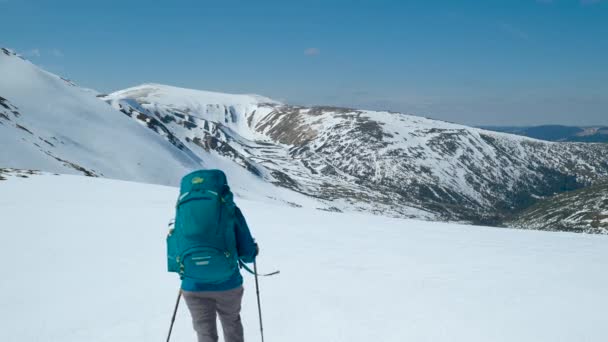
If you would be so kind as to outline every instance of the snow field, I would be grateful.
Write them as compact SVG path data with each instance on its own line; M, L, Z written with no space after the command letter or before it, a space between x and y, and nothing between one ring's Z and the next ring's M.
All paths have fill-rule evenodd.
M498 229L291 208L236 198L262 250L258 263L261 273L280 268L280 276L260 279L266 341L467 341L607 341L608 331L604 315L608 302L607 284L608 236ZM0 341L149 341L165 339L178 286L177 276L165 272L165 236L178 192L176 188L83 177L46 175L0 181L0 214L3 224L3 237L0 249L2 276L0 283ZM253 278L246 273L243 318L247 341L260 341ZM182 301L172 341L195 341L187 309Z

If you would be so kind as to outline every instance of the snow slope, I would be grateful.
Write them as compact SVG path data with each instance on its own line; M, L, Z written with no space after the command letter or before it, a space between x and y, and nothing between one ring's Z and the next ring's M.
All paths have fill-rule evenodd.
M282 270L281 276L260 279L266 341L308 342L313 341L357 342L366 341L542 342L571 341L602 342L608 340L608 327L605 323L608 246L608 236L498 229L291 208L237 198L261 247L260 271ZM78 176L26 175L23 179L6 173L0 183L0 214L3 236L0 248L0 341L71 341L110 342L157 341L165 338L178 286L176 275L165 273L165 247L166 223L173 215L176 188ZM259 341L255 290L251 276L246 276L243 316L247 341ZM187 309L182 305L178 313L173 342L195 341Z
M158 84L145 84L140 86L114 92L106 98L115 99L123 99L125 105L129 105L142 110L161 113L180 113L191 118L194 122L198 119L221 123L248 139L262 138L261 134L255 134L250 128L249 117L244 117L244 113L251 114L263 105L279 105L281 102L257 95L245 95L221 93L182 88ZM119 103L114 106L120 109Z
M48 172L82 174L117 179L176 186L183 175L193 170L203 168L220 168L227 173L235 193L247 198L319 208L326 208L319 201L270 184L222 156L205 153L195 154L183 146L167 140L165 136L153 132L139 122L132 120L97 98L95 92L78 87L71 82L41 69L7 49L0 49L0 168L34 169ZM227 96L220 94L212 98L218 101ZM252 96L246 98L257 99Z
M6 49L0 49L0 56L0 159L0 166L27 169L38 169L50 172L74 173L164 184L177 184L183 174L204 165L198 156L186 154L154 133L103 103L91 91L79 87L68 81L41 69Z

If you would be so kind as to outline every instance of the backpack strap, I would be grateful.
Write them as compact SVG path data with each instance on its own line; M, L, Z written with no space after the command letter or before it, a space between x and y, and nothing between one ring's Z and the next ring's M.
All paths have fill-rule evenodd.
M243 261L239 259L239 263L240 267L244 269L249 273L253 275L262 276L271 276L276 275L280 273L280 270L275 271L267 274L260 274L256 273L247 266Z
M210 194L218 198L218 199L221 203L225 203L226 202L225 198L220 196L221 195L216 192L211 190L193 189L192 192L187 192L186 192L179 196L179 197L176 203L176 207L178 207L183 203L189 201L190 199L185 200L189 195L193 194L193 192L200 192L206 194Z

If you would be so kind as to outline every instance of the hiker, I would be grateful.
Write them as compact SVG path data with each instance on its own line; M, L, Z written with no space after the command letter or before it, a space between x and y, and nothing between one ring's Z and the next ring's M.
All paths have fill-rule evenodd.
M242 212L235 204L223 172L219 170L199 170L187 175L182 179L176 213L175 228L171 231L167 240L168 246L169 270L180 273L182 293L191 314L194 329L197 334L198 342L218 342L216 319L218 314L222 325L225 342L244 342L243 329L240 315L243 292L243 280L239 268L239 262L252 263L260 250L252 237Z

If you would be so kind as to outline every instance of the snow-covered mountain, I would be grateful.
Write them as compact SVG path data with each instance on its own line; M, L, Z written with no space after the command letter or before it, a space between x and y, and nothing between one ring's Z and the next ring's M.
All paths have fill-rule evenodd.
M271 185L227 159L204 153L194 153L183 147L178 140L170 140L170 132L158 134L150 130L137 121L132 120L99 99L96 92L79 87L72 82L43 70L7 49L0 49L0 168L33 169L57 173L78 174L175 186L184 174L199 168L221 168L228 173L234 192L243 197L285 202L289 204L325 208L323 204L311 198Z
M479 223L498 223L511 214L532 204L537 198L586 186L608 175L608 145L596 144L553 143L398 113L326 107L307 107L291 106L258 96L218 94L155 84L146 84L101 97L112 106L159 133L180 149L196 155L204 153L221 155L271 183L323 200L336 210L363 210L395 216L448 220L461 220Z
M333 211L364 211L399 217L462 221L486 224L500 224L541 198L590 185L608 176L608 145L547 142L398 113L327 107L307 107L293 106L256 95L236 95L201 91L154 84L147 84L105 95L81 88L69 81L40 69L5 48L0 53L0 167L41 170L60 173L72 173L170 185L176 184L184 173L197 168L220 168L226 171L237 195Z
M71 82L41 69L21 58L8 49L0 49L0 167L11 167L25 169L35 169L60 173L75 173L164 184L174 184L184 172L201 166L201 160L196 155L184 153L154 133L101 102L94 92L76 86Z

